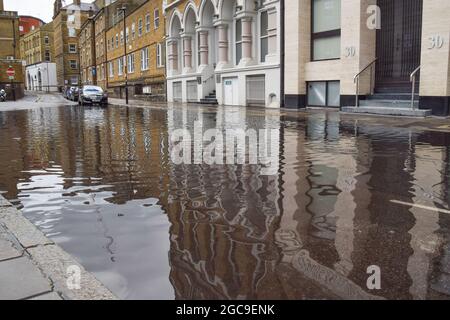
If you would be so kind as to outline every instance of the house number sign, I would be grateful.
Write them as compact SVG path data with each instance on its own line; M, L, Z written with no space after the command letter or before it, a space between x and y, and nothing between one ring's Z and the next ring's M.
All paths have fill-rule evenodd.
M346 58L353 57L356 55L356 48L352 46L353 47L346 47L344 51L344 55Z
M442 48L444 44L444 40L442 36L438 35L434 35L430 37L429 38L429 44L428 49L431 50L436 49L440 49Z

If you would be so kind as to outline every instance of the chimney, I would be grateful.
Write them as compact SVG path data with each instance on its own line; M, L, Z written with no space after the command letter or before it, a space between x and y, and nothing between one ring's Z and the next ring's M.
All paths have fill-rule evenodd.
M0 0L0 11L4 11L4 5L3 0Z
M80 6L81 4L81 0L74 0L73 3L74 4Z

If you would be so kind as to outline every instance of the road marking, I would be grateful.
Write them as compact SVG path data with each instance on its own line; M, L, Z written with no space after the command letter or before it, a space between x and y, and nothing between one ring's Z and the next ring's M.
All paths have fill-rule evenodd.
M443 209L439 208L433 207L417 204L405 202L397 200L390 200L390 202L397 204L414 207L423 209L436 212L445 213L450 214L450 210Z

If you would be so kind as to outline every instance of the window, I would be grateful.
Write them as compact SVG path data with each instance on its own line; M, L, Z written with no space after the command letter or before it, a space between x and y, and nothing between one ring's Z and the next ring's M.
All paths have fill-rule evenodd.
M142 88L143 94L152 94L152 87L150 86L145 86Z
M154 12L154 25L155 29L158 29L159 27L159 9L155 9Z
M312 60L314 61L332 59L340 59L341 27L341 0L313 0L312 13L312 17L313 21L312 26L312 45L311 43L312 51Z
M75 60L70 60L69 62L70 64L70 68L73 69L77 69L78 65L77 66L77 61Z
M128 73L134 73L135 69L135 57L134 53L129 55L128 56L128 64L127 62Z
M242 58L242 22L241 20L237 20L236 23L236 64L237 66L240 62Z
M132 40L134 40L136 35L136 27L135 23L133 23L131 29L131 34Z
M47 48L45 51L45 56L44 58L46 62L50 62L51 60L50 52Z
M120 44L123 45L124 41L124 33L122 30L120 33Z
M129 43L129 29L127 26L126 31L126 36L125 43Z
M268 27L268 13L269 12L265 11L261 13L260 22L260 37L261 41L260 42L260 61L265 63L266 59L267 54L268 56L269 47L268 40L269 42Z
M120 47L119 46L119 37L117 33L116 35L116 48Z
M147 47L141 50L141 70L144 71L149 69L149 48Z
M69 44L69 53L77 53L77 48L76 44Z
M79 80L78 76L72 76L70 79L70 83L73 85L77 85L79 84Z
M143 23L142 19L139 19L138 24L138 37L141 37L143 32Z
M150 18L150 14L147 14L146 17L146 31L147 33L150 32L150 25L151 23L150 20L151 22Z
M163 60L164 62L163 45L160 43L158 43L156 47L156 55L157 67L163 67L164 65Z
M308 82L308 105L312 106L340 107L340 81L331 81L327 82L323 81L324 82Z
M49 45L50 44L49 37L50 36L45 36L44 39L44 43L45 45Z
M68 31L68 36L71 37L76 37L76 29L74 28L69 28Z
M113 78L114 76L114 64L111 60L111 62L109 62L109 74L110 78Z
M123 75L124 67L125 57L122 57L118 59L118 75Z

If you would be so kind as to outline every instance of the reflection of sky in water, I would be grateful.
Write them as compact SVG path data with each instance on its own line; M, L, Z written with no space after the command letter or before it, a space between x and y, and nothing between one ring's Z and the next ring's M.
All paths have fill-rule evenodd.
M157 203L157 199L133 200L121 205L115 205L106 200L113 198L113 192L104 190L111 189L112 185L101 185L101 180L97 178L63 178L61 168L56 167L43 170L31 170L22 172L31 177L25 182L18 183L19 198L24 208L25 214L51 238L78 258L79 262L93 272L99 280L105 283L120 297L158 299L172 299L174 294L169 281L169 266L168 262L169 240L167 234L169 225L162 209ZM72 187L64 188L66 181L74 183ZM147 273L152 277L141 277ZM88 181L89 187L83 186Z

